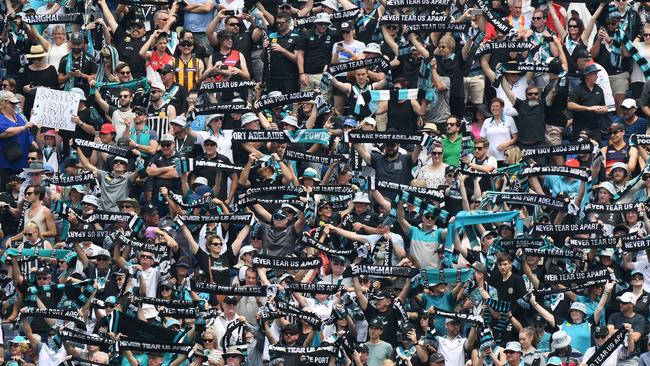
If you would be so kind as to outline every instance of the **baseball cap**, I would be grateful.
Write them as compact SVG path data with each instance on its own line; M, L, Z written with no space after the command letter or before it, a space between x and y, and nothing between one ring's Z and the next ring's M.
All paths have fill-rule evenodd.
M632 303L634 306L636 303L636 299L633 293L631 292L626 292L621 295L615 298L617 300L622 303Z
M275 220L283 220L287 218L287 215L285 211L281 209L278 209L273 213L272 218Z
M73 32L70 37L70 42L73 43L84 43L84 35L80 32Z
M105 134L116 133L115 127L110 123L106 123L102 125L99 133L101 134Z
M380 54L382 53L380 45L376 43L369 43L363 51L363 53L373 53Z
M169 64L164 64L160 69L159 67L158 72L163 74L175 71L173 66Z
M628 109L633 108L637 108L637 104L635 99L632 98L628 98L622 101L621 106Z
M226 304L236 305L238 302L238 301L237 297L233 295L230 295L225 297L224 302Z

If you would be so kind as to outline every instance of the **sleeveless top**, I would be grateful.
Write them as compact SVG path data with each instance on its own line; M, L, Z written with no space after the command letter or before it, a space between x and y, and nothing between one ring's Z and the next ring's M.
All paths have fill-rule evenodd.
M179 84L185 87L188 91L192 90L194 86L198 79L198 61L195 56L192 56L186 64L180 57L175 58L174 65L178 81Z
M46 232L47 230L47 226L45 220L44 211L46 207L42 206L41 208L34 216L30 217L29 214L29 210L26 210L24 216L25 214L24 220L25 224L29 223L30 222L34 222L38 227L41 233Z
M159 138L164 134L168 133L169 129L169 119L167 115L167 107L169 106L169 102L165 102L160 108L155 108L154 104L150 104L147 108L147 127L156 132ZM136 143L138 143L135 139Z
M152 52L148 66L149 66L155 71L157 71L166 64L168 64L171 60L175 59L170 54L166 53L165 53L161 56L156 52Z
M47 53L46 59L48 64L53 66L58 69L61 59L69 53L68 47L68 43L64 42L62 45L58 46L52 43L50 48Z
M574 77L578 76L577 56L575 51L580 48L588 49L587 48L582 41L582 39L575 41L569 38L568 33L563 40L563 47L562 49L566 56L569 68L568 75Z
M627 163L629 159L629 154L630 146L626 143L621 149L617 150L610 144L608 144L606 152L606 173L609 174L612 166L613 165L618 162Z
M373 89L372 83L368 82L362 89L356 82L351 86L351 91L346 102L344 115L353 115L359 120L369 116L372 114L368 104L361 106L358 112L356 112L357 99L363 92L368 91Z
M220 53L218 49L213 49L213 55L212 55L214 63L221 61L223 65L226 65L232 67L241 68L241 64L240 53L236 50L232 50L226 55ZM214 76L215 82L223 81L224 75L218 74ZM228 80L232 81L236 81L241 79L240 75L236 75Z

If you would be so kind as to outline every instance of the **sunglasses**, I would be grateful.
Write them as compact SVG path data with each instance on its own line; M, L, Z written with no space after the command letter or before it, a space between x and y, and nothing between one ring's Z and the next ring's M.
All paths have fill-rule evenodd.
M650 33L644 33L643 36L646 37L650 36Z
M349 30L343 30L342 33L344 34L348 34L352 32Z
M107 257L99 257L95 259L98 261L108 261L111 259Z
M36 161L39 159L36 157L28 157L27 160L30 161Z
M430 153L432 154L431 155L435 156L439 156L443 154L443 152L435 151Z
M595 335L594 338L599 339L603 339L607 337L606 335Z
M398 26L392 25L393 26L388 26L388 29L395 30L399 29L398 28Z
M481 146L477 146L476 145L475 150L480 151L485 149L485 147Z
M189 43L184 43L179 45L182 47L190 47L193 45Z
M108 308L115 308L116 305L115 304L111 304L105 303L105 306Z
M140 258L143 259L153 259L153 257L148 255L141 255Z
M130 95L120 95L119 98L125 99L130 97Z
M214 341L214 339L203 339L201 340L205 343L210 343Z
M238 23L232 23L227 25L230 25L228 26L236 27L240 27L240 24Z
M120 160L115 160L113 164L117 164L126 165L126 163L125 162Z
M161 291L170 291L173 289L169 287L163 287L162 286Z
M642 177L642 178L644 181L650 179L650 174L644 174Z
M161 147L166 148L170 147L174 144L173 143L167 142L166 143L162 143L161 146Z
M534 92L532 93L527 93L528 96L536 96L540 94L538 92Z
M131 73L131 71L121 71L120 74L123 75L130 75Z
M119 209L134 208L130 205L126 205L126 204L125 205L121 205L120 204ZM124 162L119 162L122 163Z
M37 234L35 233L24 233L25 236L30 237L34 236Z
M542 17L532 17L532 20L541 20L545 18Z
M222 242L212 242L211 245L218 246L222 246Z
M632 276L631 279L634 280L643 280L643 276Z
M569 28L579 28L578 25L574 24L573 25L569 24L568 27Z

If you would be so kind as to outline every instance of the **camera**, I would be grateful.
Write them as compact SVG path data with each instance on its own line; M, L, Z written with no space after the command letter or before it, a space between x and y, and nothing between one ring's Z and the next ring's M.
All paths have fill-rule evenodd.
M233 16L235 15L235 11L233 10L226 10L225 12L224 10L224 15L229 16Z

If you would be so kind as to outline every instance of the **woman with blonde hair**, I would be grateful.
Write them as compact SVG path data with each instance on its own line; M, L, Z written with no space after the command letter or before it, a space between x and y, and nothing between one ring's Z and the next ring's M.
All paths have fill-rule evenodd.
M222 352L218 350L217 345L217 336L213 329L207 329L201 334L201 338L203 346L204 353L208 359L208 364L211 366L220 366L222 363Z

